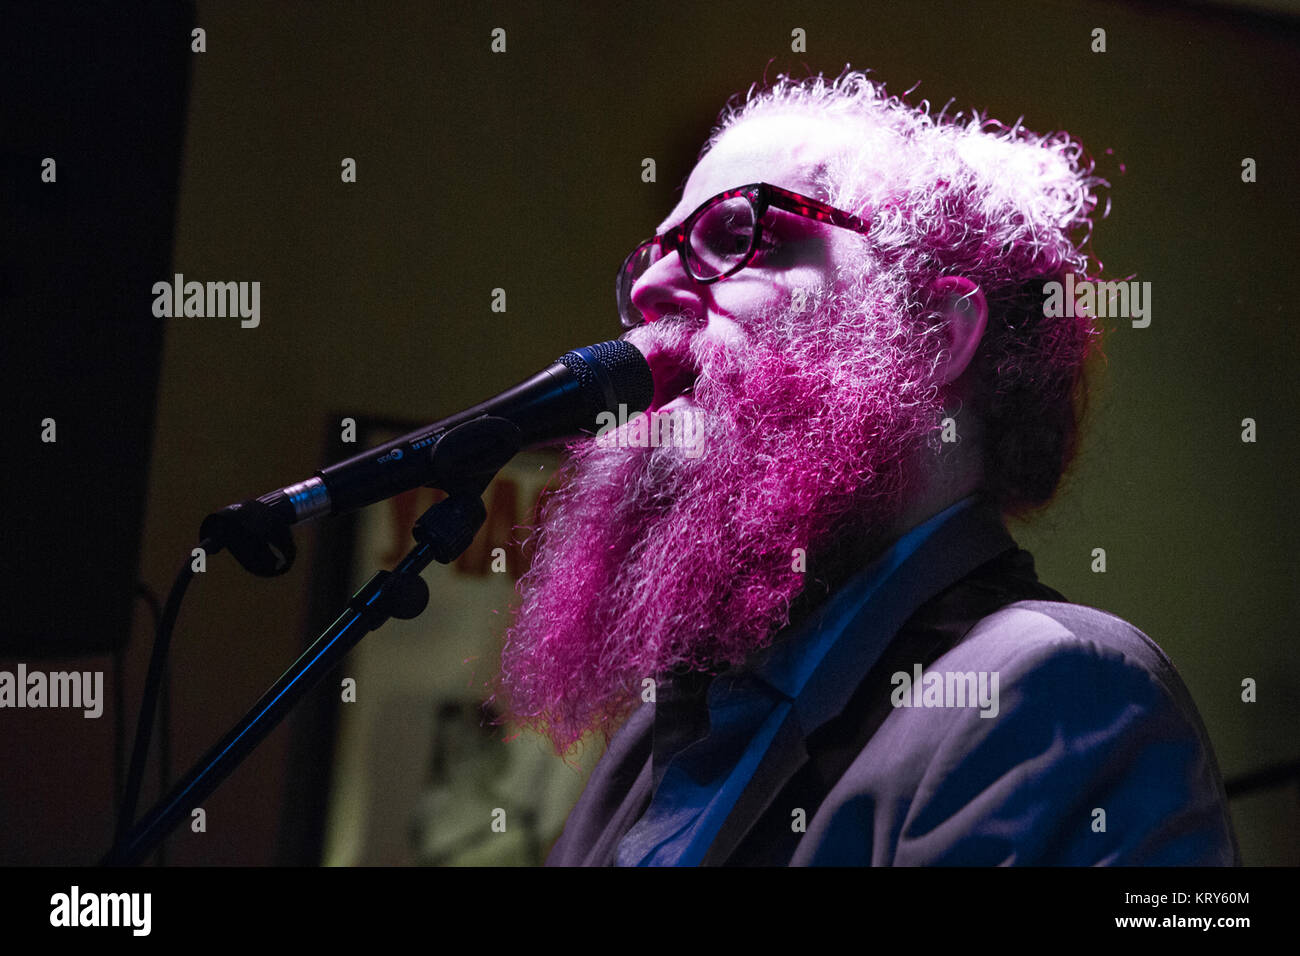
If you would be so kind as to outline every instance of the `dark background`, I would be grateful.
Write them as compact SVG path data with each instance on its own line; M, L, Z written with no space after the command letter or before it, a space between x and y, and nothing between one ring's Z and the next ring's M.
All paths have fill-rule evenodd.
M429 421L502 390L573 346L617 337L611 279L623 255L669 211L721 104L767 74L869 68L895 92L1047 131L1066 128L1091 150L1114 204L1094 243L1109 278L1152 282L1152 325L1142 330L1112 320L1083 452L1057 503L1035 522L1011 529L1037 557L1041 577L1075 601L1111 610L1149 634L1172 657L1203 714L1226 778L1233 779L1298 757L1294 485L1296 188L1294 84L1300 32L1289 3L1263 7L1126 3L623 4L265 3L158 4L132 19L110 4L0 9L8 96L3 131L9 243L3 278L8 443L30 467L15 470L3 546L9 607L17 610L0 668L105 669L109 705L98 722L69 711L0 711L0 863L90 863L111 836L117 689L133 723L147 655L148 617L137 603L122 683L108 654L52 658L54 644L101 650L123 640L133 579L164 593L207 511L299 478L356 449L319 440L340 414ZM319 529L298 533L302 562L286 579L250 580L224 555L193 586L174 641L174 767L185 768L233 723L294 657L304 634L323 627L312 562ZM278 729L206 804L210 831L172 839L173 863L273 863L288 790L290 726ZM198 280L261 281L261 327L241 330L237 319L152 319L150 285L176 272ZM1232 801L1246 863L1300 863L1295 778ZM39 184L39 159L59 158L59 184ZM39 420L59 419L59 445L39 443ZM207 52L190 53L189 26L206 30ZM357 159L358 182L340 182L342 158ZM507 53L490 52L492 28L507 29ZM1258 183L1241 182L1242 158L1258 161ZM1245 677L1258 681L1258 703L1240 702ZM1107 573L1089 571L1095 547L1107 549ZM789 51L794 27L807 31L807 53ZM1245 417L1258 422L1258 443L1240 442ZM492 289L507 290L508 312L491 312ZM642 158L657 160L657 182L641 182ZM1089 51L1095 27L1106 29L1107 53ZM45 632L45 653L22 642Z

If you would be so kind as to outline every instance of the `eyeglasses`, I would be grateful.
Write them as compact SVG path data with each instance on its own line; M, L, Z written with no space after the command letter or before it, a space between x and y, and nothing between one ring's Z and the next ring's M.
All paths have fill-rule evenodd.
M624 260L617 277L616 293L619 316L624 327L631 329L648 321L632 301L632 290L638 279L664 256L677 251L686 274L699 283L710 284L735 274L748 265L762 244L762 219L771 207L865 234L869 232L871 222L818 201L766 183L757 183L731 189L708 200L688 216L679 227L642 243Z

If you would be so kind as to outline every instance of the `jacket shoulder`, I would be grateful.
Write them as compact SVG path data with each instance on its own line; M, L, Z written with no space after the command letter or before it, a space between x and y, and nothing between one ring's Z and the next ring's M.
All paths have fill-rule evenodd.
M1114 614L1081 605L1038 600L1016 602L981 619L961 642L925 669L925 689L894 701L894 709L820 806L793 861L922 865L1154 863L1161 864L1232 863L1236 853L1221 782L1209 741L1191 698L1168 657L1146 634ZM980 690L974 702L953 694L952 687Z
M1013 670L1030 669L1046 658L1059 655L1090 655L1106 659L1122 658L1131 667L1145 671L1158 680L1182 688L1182 683L1171 661L1161 648L1141 630L1118 616L1096 608L1063 602L1031 600L1016 602L980 620L962 641L939 661L953 664L971 658L1011 665Z

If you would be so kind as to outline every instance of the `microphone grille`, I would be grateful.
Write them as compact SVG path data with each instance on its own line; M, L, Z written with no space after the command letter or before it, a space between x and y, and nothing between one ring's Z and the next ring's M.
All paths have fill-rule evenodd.
M629 412L645 411L653 401L654 385L651 370L643 354L634 346L624 340L612 340L568 351L557 360L574 374L595 413L603 411L617 411L618 404L627 405Z

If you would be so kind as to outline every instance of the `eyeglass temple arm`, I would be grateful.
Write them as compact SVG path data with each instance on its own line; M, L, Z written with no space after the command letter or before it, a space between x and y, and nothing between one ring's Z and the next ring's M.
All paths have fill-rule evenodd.
M783 210L800 214L819 221L824 221L837 226L854 230L865 234L870 230L871 221L840 210L820 201L768 184L764 184L769 204Z

